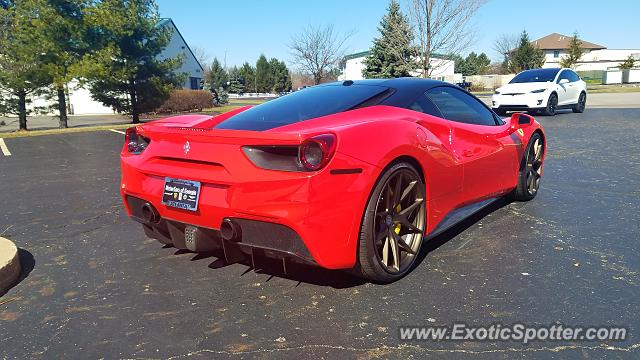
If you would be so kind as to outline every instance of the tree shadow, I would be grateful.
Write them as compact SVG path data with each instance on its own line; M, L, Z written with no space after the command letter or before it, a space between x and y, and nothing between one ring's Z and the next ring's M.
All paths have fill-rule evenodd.
M0 291L0 297L3 296L29 276L35 267L35 259L33 255L28 251L22 248L18 248L18 255L20 262L21 267L21 271L20 275L12 285L4 291Z

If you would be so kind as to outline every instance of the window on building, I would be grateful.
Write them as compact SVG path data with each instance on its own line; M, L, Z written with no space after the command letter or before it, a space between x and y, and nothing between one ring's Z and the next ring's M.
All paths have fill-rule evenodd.
M554 50L553 55L554 58L559 58L560 54L560 50Z
M200 88L200 80L202 79L195 77L190 77L190 89L195 90L199 90Z

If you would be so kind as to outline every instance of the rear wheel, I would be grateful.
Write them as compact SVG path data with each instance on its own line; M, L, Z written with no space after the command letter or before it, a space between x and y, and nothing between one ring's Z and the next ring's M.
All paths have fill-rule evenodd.
M542 159L545 149L545 145L539 133L534 133L530 140L521 163L517 187L512 194L512 199L519 201L528 201L534 198L537 194L540 184L542 169Z
M573 104L572 111L575 113L583 113L586 107L586 93L582 92L579 97L578 101L574 106Z
M547 116L554 116L556 112L558 103L558 99L557 95L554 93L550 95L550 96L547 103L547 107L545 108L544 113Z
M421 248L426 221L425 194L425 186L419 174L411 164L405 163L398 163L387 169L378 181L369 199L362 222L359 241L358 262L358 274L374 282L388 283L399 279L411 271Z

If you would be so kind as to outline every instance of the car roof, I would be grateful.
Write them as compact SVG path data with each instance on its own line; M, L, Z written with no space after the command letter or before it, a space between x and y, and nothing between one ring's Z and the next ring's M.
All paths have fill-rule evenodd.
M397 91L395 93L410 94L416 94L423 93L434 87L444 85L451 86L452 84L445 82L436 80L413 77L403 77L399 78L370 79L358 80L350 80L328 83L320 85L318 86L348 86L352 85L367 86L381 86L391 88Z

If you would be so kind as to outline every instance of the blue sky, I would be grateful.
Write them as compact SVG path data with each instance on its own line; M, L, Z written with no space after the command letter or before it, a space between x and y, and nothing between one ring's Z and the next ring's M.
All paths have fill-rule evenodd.
M310 25L316 26L333 23L336 29L342 32L356 31L346 44L350 53L369 49L373 38L378 35L377 29L380 19L386 11L388 0L172 0L156 0L160 9L161 16L172 18L190 46L203 48L210 55L226 61L228 66L237 65L247 61L253 64L261 53L290 62L291 57L287 47L292 35ZM485 52L492 58L498 58L492 49L493 42L501 33L519 33L525 28L533 39L555 32L571 35L577 29L582 39L612 48L640 48L640 27L637 16L640 12L640 0L611 0L606 2L582 0L489 0L474 18L476 41L468 51Z

